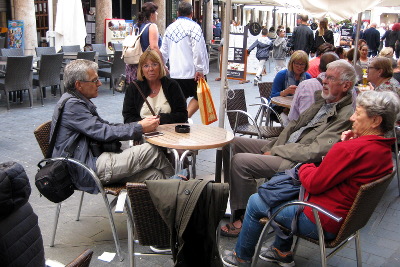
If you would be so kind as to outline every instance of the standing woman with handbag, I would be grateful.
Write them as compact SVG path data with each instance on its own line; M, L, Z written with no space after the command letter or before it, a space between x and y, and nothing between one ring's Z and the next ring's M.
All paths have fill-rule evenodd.
M320 45L324 43L328 43L334 46L334 36L332 31L328 29L328 22L326 18L319 22L319 27L317 31L315 33L314 44L311 53L314 54L317 50Z
M147 2L142 5L141 11L138 15L138 21L133 30L139 34L144 28L144 30L140 38L140 41L143 52L149 47L157 52L162 59L162 57L159 48L161 45L161 37L158 31L158 27L155 23L157 20L158 12L157 14L158 6L152 2ZM126 64L126 82L128 84L137 79L138 64ZM146 27L147 24L151 24L149 25Z

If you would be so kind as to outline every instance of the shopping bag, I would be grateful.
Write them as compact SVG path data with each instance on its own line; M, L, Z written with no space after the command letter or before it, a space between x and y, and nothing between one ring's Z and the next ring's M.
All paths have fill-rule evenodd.
M210 89L207 83L204 79L205 78L201 78L198 80L197 91L198 101L200 112L202 122L204 125L208 125L216 121L217 121L217 116L214 104L210 90Z

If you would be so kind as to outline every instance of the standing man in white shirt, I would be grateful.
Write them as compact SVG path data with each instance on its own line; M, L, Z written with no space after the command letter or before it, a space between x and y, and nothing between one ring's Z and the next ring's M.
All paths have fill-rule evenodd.
M178 10L178 19L167 27L162 43L161 50L164 62L169 61L169 69L170 77L178 82L184 94L185 98L193 97L188 105L188 117L190 118L199 108L197 97L197 82L199 78L203 78L209 71L209 63L208 54L202 31L199 25L192 20L193 10L191 3L181 1L179 5Z

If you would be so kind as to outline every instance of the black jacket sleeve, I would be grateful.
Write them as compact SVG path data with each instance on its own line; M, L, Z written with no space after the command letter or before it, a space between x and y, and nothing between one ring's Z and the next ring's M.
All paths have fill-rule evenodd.
M188 116L186 102L186 100L181 89L179 85L176 81L166 77L163 77L161 80L165 96L170 105L171 109L171 113L163 113L159 114L160 116L160 124L183 123L187 122Z
M125 97L124 98L122 114L124 119L124 123L136 122L142 120L140 116L140 111L143 105L144 101L144 100L140 94L135 86L131 83L127 89L125 93ZM138 84L141 88L144 94L146 95L145 91L143 87L143 83L138 82Z

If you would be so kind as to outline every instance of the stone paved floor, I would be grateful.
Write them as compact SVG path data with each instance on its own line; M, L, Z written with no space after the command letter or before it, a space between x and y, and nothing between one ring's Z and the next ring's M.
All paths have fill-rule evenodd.
M51 119L54 106L59 97L47 97L44 107L40 106L40 101L35 99L33 108L31 110L26 99L23 104L12 104L11 110L7 112L3 93L0 102L0 162L15 161L23 165L31 181L32 191L30 202L39 217L39 222L44 240L46 257L60 262L67 263L73 259L86 248L91 248L95 251L91 266L130 266L127 257L127 243L126 218L124 214L116 214L117 229L122 243L122 250L126 259L120 263L117 257L110 263L104 263L96 258L105 251L115 252L112 236L100 196L86 194L80 222L75 220L80 195L76 193L63 204L56 238L55 247L49 247L50 237L55 209L55 205L44 198L40 198L34 183L34 176L36 172L36 165L42 156L33 134L33 130L42 123ZM398 195L397 183L395 179L390 185L378 208L374 213L369 223L361 232L363 266L400 266L400 199ZM118 93L114 97L108 89L108 82L101 87L99 97L92 101L98 106L99 113L104 119L114 122L122 122L121 114L123 99L123 95ZM307 242L302 241L295 259L297 266L319 266L319 253L317 247ZM215 150L206 150L199 153L197 165L198 177L212 179L215 172ZM356 266L354 245L352 243L328 261L329 266ZM245 88L246 95L248 104L257 102L258 90L252 83L240 84L236 81L230 79L229 83L231 88ZM164 257L146 257L138 259L137 266L174 266L168 256ZM216 64L212 64L208 79L217 109L219 109L219 98L220 83L213 80L218 76ZM236 239L223 237L221 241L221 251L233 249ZM264 77L264 81L272 81L274 75L271 73ZM201 123L198 112L193 118L195 123ZM260 261L258 266L278 266ZM255 115L257 107L248 107L251 114ZM146 247L139 247L139 251L148 251ZM255 76L249 75L248 79L252 80Z

